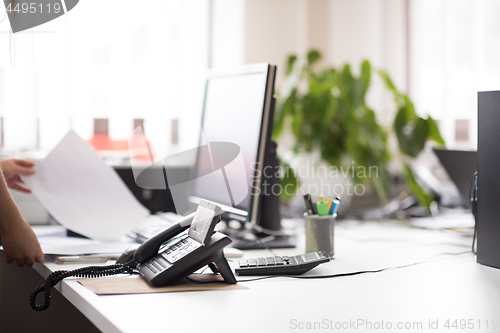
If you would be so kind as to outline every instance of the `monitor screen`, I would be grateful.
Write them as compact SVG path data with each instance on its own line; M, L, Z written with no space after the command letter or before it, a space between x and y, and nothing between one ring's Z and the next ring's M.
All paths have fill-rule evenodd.
M221 73L215 73L209 76L206 83L205 97L202 120L202 129L193 178L197 180L193 185L191 201L195 202L201 198L209 200L220 205L225 211L243 216L247 220L254 222L258 213L259 191L261 170L266 143L269 139L267 126L271 112L271 103L274 86L275 67L268 64L259 64L246 66Z

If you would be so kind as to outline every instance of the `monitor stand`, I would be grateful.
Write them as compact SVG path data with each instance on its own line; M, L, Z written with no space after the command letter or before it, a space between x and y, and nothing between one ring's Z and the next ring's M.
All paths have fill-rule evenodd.
M256 249L264 249L287 248L296 248L296 236L275 236L263 233L259 233L252 230L251 232L250 230L245 232L244 236L234 235L242 232L233 232L233 235L231 235L232 231L228 233L229 237L234 241L231 246L241 250Z

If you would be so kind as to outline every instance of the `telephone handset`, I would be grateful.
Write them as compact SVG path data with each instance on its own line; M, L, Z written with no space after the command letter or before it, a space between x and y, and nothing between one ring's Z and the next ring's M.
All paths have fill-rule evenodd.
M235 284L236 280L223 253L223 248L232 242L228 237L218 232L214 232L214 227L220 220L221 211L218 205L202 200L199 205L196 212L187 216L176 224L152 237L140 246L136 251L134 256L139 272L155 286L160 286L174 282L186 276L207 265L216 273L220 273L227 283ZM183 233L189 227L189 233ZM168 242L166 246L162 246L166 242Z
M233 284L237 282L231 269L223 253L223 248L232 242L230 238L218 232L214 232L215 225L220 221L220 208L215 204L202 200L199 205L196 212L189 215L167 229L150 238L137 249L134 255L134 260L140 273L155 286L160 286L172 283L196 271L207 264L214 273L220 273L227 283ZM45 283L34 290L30 297L30 306L37 311L42 311L48 308L50 304L50 289L63 279L70 276L83 277L99 277L124 273L133 274L133 269L127 264L116 264L108 266L97 266L85 267L71 271L57 271L50 274ZM44 304L38 305L35 301L37 294L44 292ZM185 232L189 227L189 233Z
M158 233L150 238L138 247L134 255L134 261L137 263L143 262L151 258L157 254L162 244L173 237L189 228L194 216L197 213L195 212L188 215L168 228Z

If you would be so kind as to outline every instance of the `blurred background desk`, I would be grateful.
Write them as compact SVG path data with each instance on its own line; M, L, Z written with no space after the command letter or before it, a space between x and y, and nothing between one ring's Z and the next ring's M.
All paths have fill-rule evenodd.
M168 293L141 295L98 296L72 279L66 279L53 290L53 299L50 309L38 314L29 307L28 298L31 291L43 282L52 270L73 269L76 265L37 264L32 268L19 268L14 265L6 265L2 258L0 266L1 303L0 312L3 331L31 331L42 330L82 332L100 331L109 332L207 331L212 332L253 332L257 331L274 332L296 331L308 323L348 323L359 320L396 325L418 325L402 331L437 331L429 329L429 323L438 320L440 332L447 320L473 320L474 329L465 329L461 332L493 332L492 325L499 320L498 309L500 305L500 270L477 264L472 252L459 255L442 255L417 265L375 273L329 279L311 279L275 278L243 283L249 290ZM319 266L306 275L321 275L380 269L417 263L440 254L465 252L470 249L471 239L449 231L416 229L397 222L365 222L347 221L338 223L335 232L335 259L330 263ZM277 255L295 255L305 251L301 240L296 249L273 250ZM266 249L244 252L247 258L271 255Z

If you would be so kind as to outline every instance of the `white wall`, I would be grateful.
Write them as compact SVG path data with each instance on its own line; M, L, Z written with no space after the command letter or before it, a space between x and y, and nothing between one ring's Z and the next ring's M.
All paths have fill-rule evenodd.
M247 0L245 6L245 33L244 38L245 46L244 59L245 63L269 62L278 65L278 77L277 88L282 80L287 56L292 53L304 54L306 52L307 24L307 0Z
M244 43L245 21L245 0L214 0L212 11L212 24L211 67L215 68L240 65L244 64L244 55L245 47Z
M292 53L303 55L311 48L318 48L324 54L324 64L339 67L346 63L350 63L354 73L358 73L361 61L367 58L375 69L384 69L389 72L399 89L405 91L407 87L406 24L406 1L397 0L246 0L244 4L244 29L242 38L244 42L243 63L266 62L278 64L277 86L278 90L283 79L287 55ZM388 126L393 119L394 105L374 72L373 86L367 102L379 113L380 121Z

